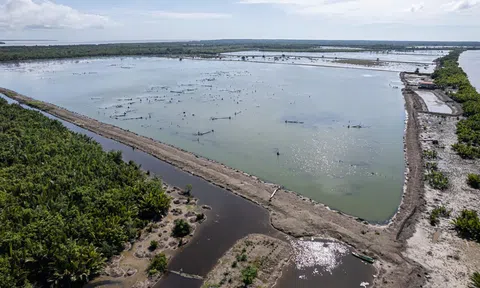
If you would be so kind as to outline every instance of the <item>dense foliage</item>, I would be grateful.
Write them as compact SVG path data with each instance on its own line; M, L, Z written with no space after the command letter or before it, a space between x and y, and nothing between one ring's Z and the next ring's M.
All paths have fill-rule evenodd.
M176 219L174 222L174 226L172 230L172 235L179 238L184 237L190 234L191 230L191 225L190 227L189 223L182 219Z
M161 253L156 255L152 258L148 268L148 274L151 275L155 275L159 273L162 273L166 271L168 263L168 259L164 253Z
M455 228L461 237L474 240L480 243L480 220L476 211L470 210L463 210L461 213L454 221Z
M455 100L462 103L464 114L467 118L459 122L457 126L457 134L459 143L453 146L456 152L463 158L473 159L480 158L480 95L470 83L466 74L459 66L458 59L463 50L455 50L439 60L441 68L436 70L433 76L437 85L446 89L452 89L457 92L451 92L450 96Z
M100 271L106 259L121 251L125 242L135 238L139 229L145 226L148 220L155 217L160 217L168 211L169 199L162 189L161 181L155 179L150 180L134 162L123 163L121 152L104 152L101 146L89 137L71 132L58 121L52 120L35 111L25 109L15 104L9 105L4 99L0 100L0 174L0 287L51 286L64 287L79 286Z
M252 284L257 275L258 272L256 267L254 266L249 265L241 271L242 279L242 280L245 285L246 286Z

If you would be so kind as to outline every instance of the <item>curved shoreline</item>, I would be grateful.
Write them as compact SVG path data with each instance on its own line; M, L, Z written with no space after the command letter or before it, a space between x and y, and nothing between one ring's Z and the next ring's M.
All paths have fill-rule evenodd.
M403 257L401 252L405 249L406 241L413 233L420 209L423 205L423 167L418 139L418 127L417 116L418 100L404 90L405 104L408 115L405 140L407 167L406 187L398 210L390 224L381 226L368 224L360 219L335 211L324 205L290 191L279 190L270 202L270 195L277 186L263 182L256 177L174 147L114 126L106 124L46 102L41 102L7 89L0 88L0 93L25 104L40 103L41 109L55 116L98 134L143 151L184 171L199 177L257 204L269 211L271 225L278 230L295 237L314 236L335 238L350 245L366 254L374 256L381 260L378 268L380 272L375 284L382 287L409 287L421 285L425 281L424 268L412 261Z

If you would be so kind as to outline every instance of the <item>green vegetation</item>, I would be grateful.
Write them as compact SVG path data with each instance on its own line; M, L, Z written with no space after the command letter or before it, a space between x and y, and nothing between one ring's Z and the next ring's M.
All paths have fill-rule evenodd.
M154 256L151 261L148 268L148 274L152 276L152 275L156 275L156 274L165 272L167 268L168 262L166 255L163 253L161 253Z
M437 171L438 171L438 164L435 162L426 162L425 166L426 168L426 170Z
M460 216L457 217L453 222L457 231L461 237L474 240L480 243L480 220L476 211L470 210L463 210Z
M454 50L446 56L439 59L441 68L436 70L433 76L436 84L444 89L453 89L457 91L448 93L453 99L462 104L466 119L459 121L457 128L458 144L453 145L453 149L463 158L470 159L480 158L480 95L470 83L466 74L459 66L458 59L463 50Z
M329 40L238 40L214 40L179 42L147 43L131 43L75 45L35 46L0 46L0 61L16 61L38 59L52 59L94 57L125 56L164 56L177 57L181 60L185 57L199 56L204 57L217 57L220 53L250 50L255 51L312 52L350 52L371 51L381 54L388 54L393 50L406 52L420 50L428 50L437 49L434 45L451 45L451 43L445 42L380 41L361 41L355 40L349 41ZM462 42L467 46L479 47L478 43L472 42ZM413 46L427 46L422 48ZM463 45L459 41L458 45ZM331 48L327 46L336 46ZM358 48L353 50L350 48Z
M452 210L447 210L445 206L439 206L441 207L437 207L431 211L429 218L430 223L433 227L434 226L438 225L440 221L438 217L442 217L446 218L450 217L451 211Z
M467 182L469 186L475 189L480 189L480 175L476 174L469 174L467 178Z
M425 179L432 188L440 190L445 190L449 187L449 183L448 179L442 172L436 171L430 171L425 175Z
M478 272L474 272L470 278L471 279L471 283L469 287L474 288L480 288L480 273Z
M187 184L185 187L184 192L184 194L190 196L191 194L191 190L192 192L193 186L191 184Z
M256 267L249 265L241 271L242 276L242 280L245 286L251 285L256 277L258 272Z
M106 259L122 251L124 242L135 240L140 230L153 218L159 218L167 213L170 201L158 179L149 179L134 162L123 163L121 152L104 152L100 145L87 136L71 132L58 121L52 120L35 111L24 109L15 104L9 105L4 99L0 99L0 175L0 287L26 287L52 286L61 287L80 286L101 271Z
M425 150L423 154L424 155L424 159L432 160L437 159L437 152L434 150Z
M237 254L236 257L236 261L239 262L243 262L247 261L247 256L243 251L242 254Z
M186 236L190 234L191 230L191 227L188 222L187 222L183 219L176 219L174 222L174 226L172 230L172 234L174 237L181 238Z
M149 250L153 251L157 249L159 244L158 241L154 240L153 239L150 243Z

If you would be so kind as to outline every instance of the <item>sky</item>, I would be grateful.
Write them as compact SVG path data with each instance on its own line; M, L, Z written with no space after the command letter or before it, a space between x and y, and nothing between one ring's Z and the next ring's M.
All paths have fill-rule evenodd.
M151 40L249 39L324 39L347 40L408 40L431 41L480 41L480 0L55 0L0 0L0 39L45 39L76 42L91 41Z

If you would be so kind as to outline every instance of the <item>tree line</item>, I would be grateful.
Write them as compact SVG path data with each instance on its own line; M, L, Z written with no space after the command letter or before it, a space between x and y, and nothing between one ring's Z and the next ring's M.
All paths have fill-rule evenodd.
M9 104L0 97L0 174L0 287L79 287L101 271L106 260L122 251L124 243L135 240L139 231L152 219L161 217L169 211L170 199L164 191L160 180L150 178L133 162L125 163L119 151L104 152L100 145L87 136L70 131L58 121L50 119L38 112L25 109L16 104Z

